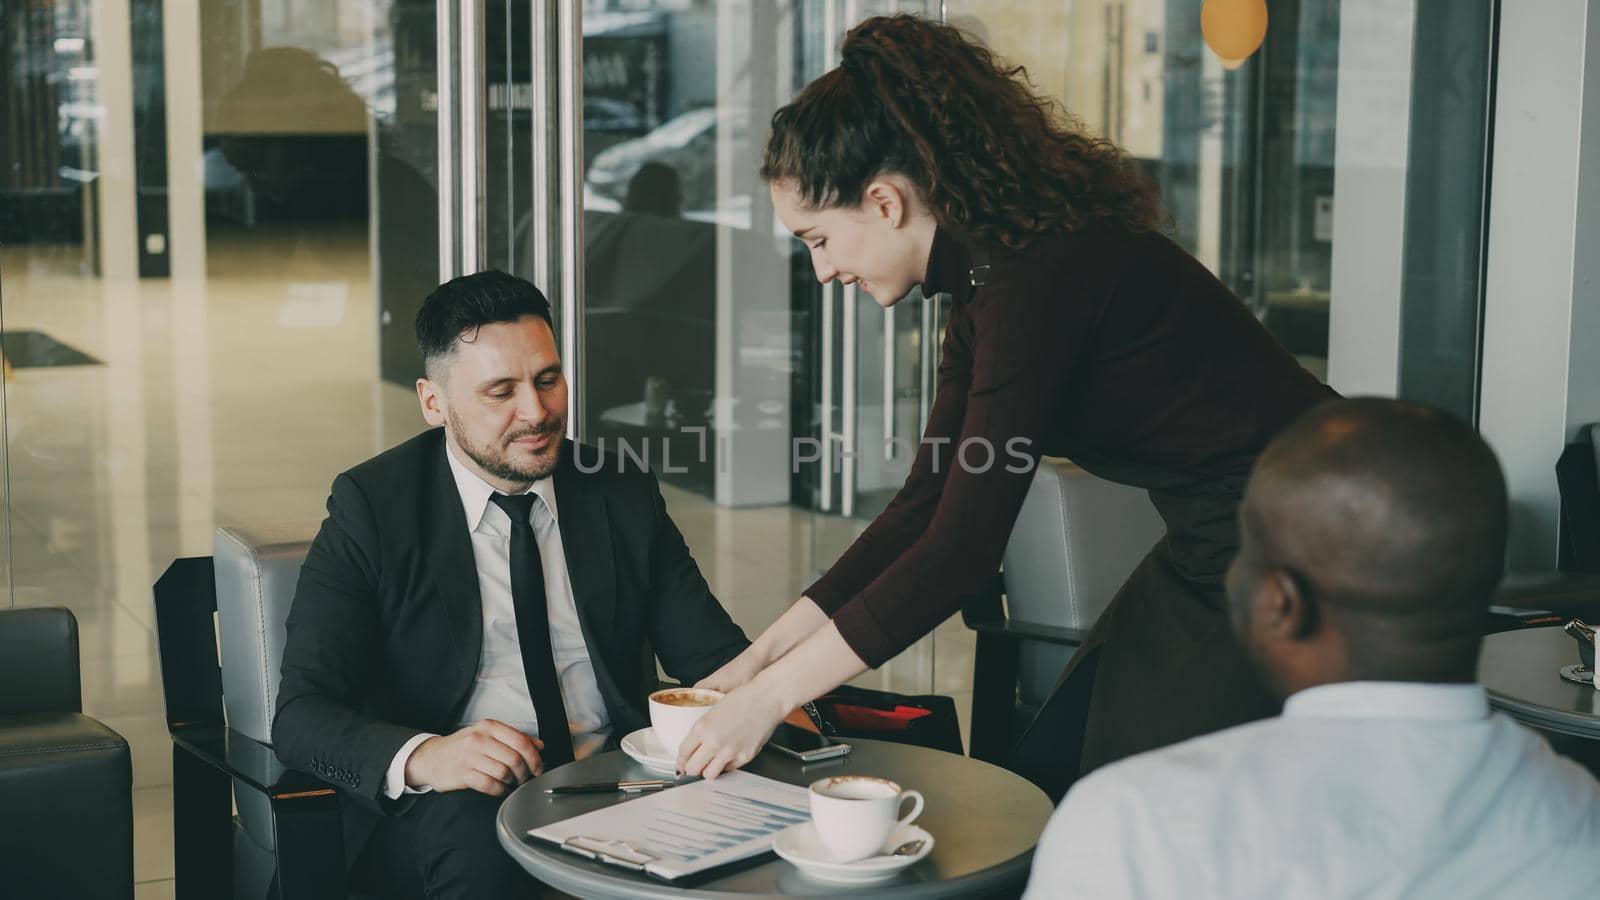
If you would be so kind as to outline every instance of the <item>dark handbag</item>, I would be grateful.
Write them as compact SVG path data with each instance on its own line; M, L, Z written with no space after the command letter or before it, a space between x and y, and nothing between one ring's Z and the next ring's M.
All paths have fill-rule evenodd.
M807 711L823 734L847 740L851 738L879 740L925 747L960 755L964 753L954 701L951 697L940 695L905 695L844 685L807 705Z

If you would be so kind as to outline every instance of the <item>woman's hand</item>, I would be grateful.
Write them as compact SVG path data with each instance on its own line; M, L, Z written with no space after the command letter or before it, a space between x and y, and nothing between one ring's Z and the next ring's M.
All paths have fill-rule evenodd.
M747 685L777 660L829 623L829 619L812 600L803 596L741 653L709 676L699 681L695 686L713 689L728 693Z
M865 671L866 665L844 640L835 625L829 622L742 686L729 693L699 720L680 745L677 767L680 772L712 778L748 763L762 748L780 722L793 709Z
M696 684L695 687L712 689L726 693L730 693L750 682L766 665L754 652L754 647L748 649Z
M747 684L729 693L697 722L680 745L677 767L681 773L713 779L725 772L741 768L758 754L789 710L782 699L771 695L755 684Z

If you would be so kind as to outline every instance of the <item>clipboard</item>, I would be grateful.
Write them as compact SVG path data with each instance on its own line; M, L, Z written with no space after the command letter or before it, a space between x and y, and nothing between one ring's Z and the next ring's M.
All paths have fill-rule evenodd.
M562 849L588 858L637 871L644 871L648 864L657 861L658 857L636 850L625 841L601 839L583 835L576 835L561 842Z
M759 860L770 853L774 835L810 819L807 789L744 772L732 772L713 781L702 781L674 788L529 830L526 836L579 856L669 882L698 878Z

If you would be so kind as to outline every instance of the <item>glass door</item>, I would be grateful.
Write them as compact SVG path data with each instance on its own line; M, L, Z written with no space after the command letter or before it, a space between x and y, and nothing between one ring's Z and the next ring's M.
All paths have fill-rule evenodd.
M935 304L913 296L887 313L853 288L817 285L805 248L784 229L757 174L770 116L813 78L835 65L845 30L869 15L899 11L938 15L937 3L831 1L782 3L585 0L581 22L581 211L572 227L548 232L581 234L582 266L566 278L574 300L564 308L578 334L574 373L583 395L572 419L583 440L649 462L663 483L669 506L720 599L751 634L771 623L837 557L906 476L923 412ZM908 691L929 689L927 662L911 668L899 662L867 679ZM559 27L546 57L554 59L571 32ZM563 138L556 127L540 143L553 147Z

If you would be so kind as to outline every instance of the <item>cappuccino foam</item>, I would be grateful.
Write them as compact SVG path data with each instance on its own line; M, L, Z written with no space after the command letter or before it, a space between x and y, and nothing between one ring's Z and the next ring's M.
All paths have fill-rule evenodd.
M707 707L715 705L720 698L711 695L689 691L663 691L652 696L655 701L666 705L682 707Z

